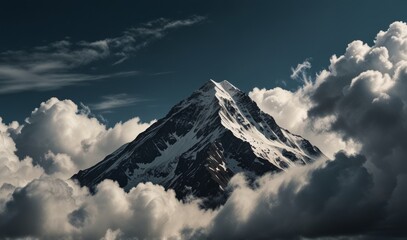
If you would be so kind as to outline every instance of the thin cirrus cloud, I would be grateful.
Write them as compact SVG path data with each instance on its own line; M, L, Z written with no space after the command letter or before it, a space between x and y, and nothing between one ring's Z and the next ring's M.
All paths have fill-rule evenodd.
M57 89L68 86L90 81L116 77L124 77L138 74L138 71L118 72L103 74L95 74L83 72L84 67L92 67L93 64L101 60L111 61L110 65L116 65L121 63L133 56L135 52L146 47L151 43L166 36L172 30L193 25L201 22L206 19L202 16L193 16L189 18L180 20L173 20L161 18L142 24L137 27L132 27L126 30L119 36L93 41L72 41L68 38L45 45L17 51L11 50L0 53L0 94L19 92L31 90L40 91L44 91Z
M101 101L97 103L90 104L89 107L94 110L107 110L131 106L148 100L140 98L132 96L131 96L125 93L121 93L119 94L115 94L111 95L103 96Z
M0 66L0 94L19 92L30 90L43 91L58 89L63 87L81 83L82 82L105 79L119 77L134 76L140 73L136 71L118 72L110 74L98 74L98 75L74 73L64 73L51 71L46 73L38 74L29 70L16 67L6 66Z
M294 79L299 79L304 81L307 80L306 71L306 70L311 68L312 66L309 60L307 58L303 63L297 64L298 65L294 68L292 67L291 69L292 73L290 76L291 79L296 80Z

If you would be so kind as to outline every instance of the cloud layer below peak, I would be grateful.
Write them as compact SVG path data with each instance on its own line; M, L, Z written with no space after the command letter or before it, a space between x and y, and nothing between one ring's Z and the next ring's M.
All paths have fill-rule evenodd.
M330 153L332 160L290 169L283 173L271 176L267 175L257 180L257 184L248 184L243 175L238 174L230 182L231 194L225 205L215 210L201 210L197 200L182 202L176 199L174 192L150 183L141 184L126 193L113 182L106 180L99 185L95 195L90 195L87 190L79 187L74 182L59 179L71 165L81 168L103 154L99 151L106 149L106 143L125 141L128 131L123 131L127 122L108 129L96 120L79 111L77 105L68 100L50 99L34 111L23 126L15 122L7 125L0 123L0 131L3 143L0 147L2 165L0 173L0 238L28 237L47 239L63 238L72 239L268 239L337 238L369 239L374 238L406 238L407 197L406 191L407 181L407 124L407 24L395 21L388 30L379 32L372 47L358 40L350 43L343 55L332 57L330 67L316 76L315 80L305 82L303 87L294 92L281 89L255 89L249 94L263 110L275 116L277 122L295 133L323 141L330 139L326 148ZM44 142L36 145L28 139L36 140L36 136L42 136ZM8 179L9 174L19 175L20 179ZM341 149L356 153L352 155L336 151Z

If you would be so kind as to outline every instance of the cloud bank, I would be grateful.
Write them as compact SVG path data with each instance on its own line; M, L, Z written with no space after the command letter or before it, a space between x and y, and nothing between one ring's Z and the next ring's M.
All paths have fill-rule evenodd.
M23 186L35 179L39 177L43 174L43 169L40 167L34 166L32 162L32 158L28 157L20 159L16 156L16 146L14 141L10 135L10 132L18 131L20 127L18 123L14 122L8 125L4 124L0 117L0 187L4 186L6 189L8 185L19 186Z
M22 127L18 123L0 124L0 130L4 145L0 148L6 167L2 165L0 173L7 172L18 174L26 168L33 175L18 175L22 178L13 182L1 173L0 202L0 237L5 238L29 237L47 239L63 238L70 239L289 239L316 238L394 239L406 237L407 197L406 191L407 181L406 149L407 143L407 24L395 21L387 30L378 33L372 47L358 40L350 43L343 55L332 57L329 68L319 73L313 82L305 82L303 87L294 92L278 89L254 89L250 94L262 109L274 115L279 123L294 132L310 126L304 133L315 137L319 135L331 137L332 145L326 148L331 150L332 160L290 169L283 173L271 176L267 175L257 180L257 184L248 184L243 175L236 175L230 182L231 195L225 204L218 209L206 211L199 208L198 201L181 202L175 198L174 192L150 183L141 184L126 193L113 182L108 180L101 183L93 196L69 180L58 179L59 167L51 168L45 163L49 157L63 166L68 155L76 165L85 160L84 153L77 154L78 149L88 149L92 156L96 156L103 142L97 136L109 139L108 129L103 129L100 123L78 111L77 106L68 100L62 101L51 99L34 111ZM45 141L30 149L22 139L32 139L43 134ZM86 131L78 133L74 126L86 122ZM342 147L349 152L358 152L352 155L343 152L333 153ZM50 131L44 126L58 126L59 132ZM16 156L16 152L26 152L30 157ZM75 134L79 135L80 142L72 138Z
M183 204L175 198L175 192L171 190L166 191L160 186L149 183L139 185L127 193L112 181L105 181L98 186L96 194L92 196L72 183L58 179L42 178L33 181L24 187L15 190L12 195L12 200L7 203L0 215L0 237L11 237L34 236L43 239L54 239L58 238L73 239L94 239L118 237L127 239L132 238L147 239L178 238L182 230L188 228L198 228L205 227L210 220L211 212L200 211L196 203Z
M18 147L18 155L22 158L28 156L32 157L34 163L42 167L47 174L57 174L61 177L69 177L81 169L87 168L93 165L124 144L133 140L138 134L146 129L152 123L142 123L138 117L129 120L123 123L119 122L111 128L107 128L104 124L100 123L96 118L92 117L85 111L81 111L75 103L70 100L60 100L56 98L52 98L47 101L40 104L40 107L35 109L27 119L25 123L13 137Z
M352 142L358 145L357 149L367 160L359 169L365 168L372 179L370 185L367 181L353 184L359 185L359 191L368 191L362 199L363 203L349 206L343 210L358 212L358 210L368 207L365 212L353 215L353 217L369 216L367 220L363 220L361 226L354 229L356 234L383 233L387 235L396 235L405 236L406 225L401 219L406 217L406 208L400 204L405 199L402 188L405 187L407 172L406 158L407 128L406 122L407 112L407 94L406 90L407 76L407 24L402 22L395 22L390 25L388 30L378 32L373 47L361 41L354 41L348 45L344 54L339 57L335 55L331 58L329 68L323 71L316 76L315 82L306 84L295 92L287 92L279 89L265 90L256 89L250 94L266 112L274 113L285 112L284 106L292 107L296 111L289 111L294 115L285 127L301 133L301 129L306 126L315 126L319 131L303 132L306 138L321 131L323 135L333 136L333 144L337 146L345 146ZM266 102L275 100L278 104L271 107ZM301 98L302 104L291 104ZM376 212L376 216L370 216L370 212ZM279 122L286 124L282 117ZM334 163L339 159L337 154Z

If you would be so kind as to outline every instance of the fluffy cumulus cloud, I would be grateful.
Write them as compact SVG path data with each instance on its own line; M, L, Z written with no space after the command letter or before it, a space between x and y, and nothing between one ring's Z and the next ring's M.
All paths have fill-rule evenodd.
M340 150L343 150L349 153L355 153L359 149L359 145L351 139L343 139L335 132L328 131L328 127L330 122L330 118L317 119L310 119L308 116L308 111L311 106L311 102L309 98L309 92L314 87L311 83L307 83L304 87L295 92L293 92L278 87L273 89L263 89L255 88L248 94L258 105L263 111L274 117L279 125L294 133L302 136L309 140L320 148L327 156L332 158L335 153Z
M196 202L182 203L175 198L175 192L171 190L166 191L163 187L149 183L145 184L140 184L126 193L116 183L106 180L98 186L96 195L91 196L86 190L80 188L71 182L46 177L32 181L28 185L13 192L11 200L6 204L0 213L0 237L23 237L30 236L45 239L109 239L122 238L155 239L170 238L179 239L182 235L189 234L187 229L194 229L205 228L209 223L212 215L211 211L200 210Z
M309 111L310 118L324 118L328 117L333 119L330 125L331 130L340 133L343 138L352 139L363 143L361 152L371 159L377 167L384 169L394 176L407 172L407 166L404 158L407 156L407 134L407 127L406 123L407 117L406 105L407 97L406 91L407 81L407 57L406 53L407 39L407 24L400 22L394 22L386 32L381 32L377 35L374 46L370 47L360 41L355 41L349 44L344 55L337 57L332 57L330 66L320 84L311 95L313 105Z
M22 127L18 123L0 124L1 141L0 156L0 238L14 238L29 237L47 239L63 238L68 239L287 239L316 238L396 239L406 237L407 199L406 189L407 185L407 60L407 24L395 21L387 30L378 34L372 47L358 40L350 43L343 55L332 57L330 67L316 76L315 81L306 81L303 87L294 92L278 89L255 89L250 93L260 107L274 116L280 124L292 131L321 140L321 148L325 137L334 143L326 148L331 151L332 160L290 169L284 173L262 176L255 184L246 182L244 175L237 175L230 182L231 195L224 205L215 210L204 210L199 208L198 200L183 202L177 200L173 191L150 183L140 184L126 193L115 183L107 179L99 185L95 194L91 196L87 189L79 187L72 181L59 179L72 169L84 166L110 145L112 140L126 139L126 134L133 136L124 128L139 125L138 119L133 125L119 124L109 130L93 118L79 111L76 105L69 100L61 101L52 98L34 111ZM9 173L22 177L10 179ZM342 148L348 152L333 152ZM39 135L42 143L35 141ZM301 131L304 126L310 129Z
M348 142L357 144L357 151L367 159L364 164L354 169L359 172L366 168L366 180L360 178L353 184L358 186L358 192L348 192L349 195L364 193L360 201L340 209L354 211L353 218L359 217L364 219L348 228L355 234L384 233L405 236L406 225L401 219L406 218L406 208L400 203L406 200L404 190L400 190L406 186L407 167L406 163L407 151L405 147L407 143L407 93L406 89L407 79L407 47L407 25L402 22L395 22L390 25L388 30L379 32L372 47L361 41L355 41L349 44L344 54L340 56L332 56L329 68L323 71L316 76L315 82L309 82L295 92L289 92L280 89L264 90L256 89L250 94L264 110L272 114L290 129L301 133L301 129L305 126L314 126L308 134L312 141L312 135L316 133L333 136L333 143L340 149L348 150ZM341 159L354 160L343 155L335 155L334 163ZM325 167L321 171L333 175L342 168L329 172L329 168ZM282 116L285 110L294 115L285 120ZM318 186L317 182L313 183L312 177L309 182L309 187ZM332 234L336 235L341 234L326 230L326 235ZM301 198L301 191L291 197ZM313 192L320 195L324 188ZM331 201L336 199L334 194L330 194ZM344 183L350 179L338 178ZM351 191L351 187L342 190ZM270 106L273 101L278 104ZM307 236L306 232L298 232ZM322 208L327 212L331 209ZM336 217L334 221L341 222ZM365 208L364 212L357 211ZM373 211L377 215L370 215ZM303 132L306 137L308 132ZM369 174L371 179L367 181ZM328 219L325 224L329 223Z
M0 117L0 192L4 191L13 187L17 187L25 185L32 180L39 177L43 174L43 169L39 167L33 165L32 158L26 157L21 159L20 160L16 154L17 149L14 141L11 136L14 132L19 131L20 127L18 123L14 122L8 125L4 124Z
M336 155L336 160L306 168L293 169L285 174L274 176L267 176L259 180L259 188L252 190L244 180L239 180L235 190L226 204L215 217L205 236L210 239L289 239L303 237L311 238L316 237L354 234L361 230L368 229L375 224L384 207L383 203L371 195L373 180L371 175L363 165L365 158L361 156L349 157L342 153Z
M19 133L15 135L14 139L18 147L18 155L22 157L28 156L32 157L34 162L44 168L48 174L57 174L61 177L69 177L80 169L84 169L93 165L115 150L122 145L133 140L138 134L146 129L152 123L142 123L138 117L129 120L123 123L118 123L111 128L107 128L104 124L100 123L97 118L92 117L85 111L80 111L75 103L70 100L60 100L56 98L52 98L37 107L26 120Z

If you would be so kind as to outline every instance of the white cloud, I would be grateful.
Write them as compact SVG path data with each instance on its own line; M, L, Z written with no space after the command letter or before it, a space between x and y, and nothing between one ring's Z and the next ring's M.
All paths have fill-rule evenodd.
M78 106L70 100L60 100L56 98L52 98L47 101L40 104L40 107L34 110L23 126L21 132L15 136L15 140L18 146L18 155L23 157L28 156L32 157L35 163L43 167L48 174L57 173L68 177L80 170L91 166L99 161L122 145L133 140L138 134L146 129L152 123L142 123L138 117L129 120L123 123L119 122L111 128L108 128L94 117L90 117L85 111L79 111Z
M68 154L60 153L55 154L51 151L48 151L44 156L42 161L42 165L47 169L48 174L61 179L69 179L72 175L72 173L74 173L78 171L78 167Z
M310 62L307 60L306 59L303 63L297 64L296 68L291 68L292 73L290 77L292 79L297 79L299 78L305 82L308 81L306 74L306 70L311 68L312 67Z
M5 125L0 117L0 189L6 184L11 185L14 187L20 187L25 185L34 179L40 177L43 173L42 168L33 166L31 157L26 157L22 159L18 158L15 153L17 151L16 146L10 134L11 132L18 131L20 127L17 122L13 122L13 123L9 125Z
M131 106L147 100L127 95L129 94L121 93L121 94L117 94L104 96L102 98L103 100L97 103L90 104L90 108L94 109L95 110L105 110L130 106Z
M163 187L149 183L145 184L140 184L128 193L125 193L117 184L110 181L105 181L99 185L96 195L80 207L91 216L95 222L90 226L83 225L84 231L94 232L92 235L98 231L103 230L98 234L103 234L106 229L110 226L117 226L125 237L136 237L145 239L179 238L183 229L189 228L194 229L207 226L211 218L211 212L207 212L199 209L197 203L183 203L177 200L175 196L175 192L171 190L165 191ZM105 208L95 208L95 206L105 206ZM107 219L103 216L111 216Z
M56 73L50 72L37 73L17 66L0 66L0 94L7 93L12 93L30 90L43 91L53 90L87 81L92 81L104 79L125 77L139 74L139 71L120 72L109 74L94 75L90 74L84 74L61 72Z
M114 231L109 228L106 232L105 236L101 239L104 240L115 240L122 236L122 234L120 230L121 229L118 229Z
M387 31L378 33L374 46L369 46L359 41L355 41L348 45L345 54L339 57L333 56L328 70L320 80L320 84L308 94L313 104L308 113L313 119L328 118L334 119L328 126L330 131L337 132L345 139L353 139L362 145L361 152L379 168L385 168L394 172L393 174L407 172L407 167L403 158L407 153L403 150L407 140L405 136L407 131L405 124L407 114L406 109L406 77L404 73L407 68L407 55L404 55L407 38L407 28L405 23L396 22L391 25Z
M398 236L406 236L405 225L401 219L407 217L407 210L401 202L406 200L405 189L401 190L406 184L407 168L406 159L407 130L405 122L407 121L407 56L406 52L407 32L407 24L395 21L387 30L379 33L373 46L357 41L350 43L342 56L332 56L330 67L318 75L314 83L306 82L304 86L295 92L291 92L280 89L263 90L255 89L251 92L251 96L263 110L274 116L280 124L295 132L299 133L319 146L319 140L313 137L332 136L331 148L327 144L327 151L343 148L349 151L349 145L344 145L345 141L352 141L358 143L358 151L366 157L366 163L360 162L363 157L348 157L342 154L336 155L333 162L318 170L311 170L310 177L304 187L296 190L297 183L279 186L279 193L264 196L267 201L257 214L254 210L253 219L231 236L242 236L246 233L256 233L262 230L269 231L267 236L294 237L299 236L316 237L338 235L374 235L373 231L387 237ZM276 223L274 228L251 226L259 218L268 223L273 223L272 216L277 216L280 208L285 215L277 220L289 223L289 227ZM312 206L309 210L316 210L313 216L305 217L303 226L296 229L295 222L301 222L301 216L307 216L308 208ZM336 181L341 187L327 187ZM345 222L351 219L358 219L350 225ZM330 217L326 218L318 213L329 213ZM296 211L292 216L286 217L291 213L288 209ZM349 199L353 199L347 206L343 206ZM261 206L261 198L255 203ZM315 128L324 132L311 131ZM326 196L318 199L319 194ZM334 229L343 229L339 233ZM335 180L327 180L335 176ZM346 170L341 167L352 168ZM339 176L343 174L350 176Z
M308 117L308 111L312 105L308 97L306 88L293 92L278 87L273 89L261 89L255 88L248 94L257 104L261 110L271 115L281 127L288 129L291 132L302 136L321 149L323 153L332 158L335 153L341 150L343 150L349 153L355 153L359 149L358 144L351 140L344 141L337 133L329 132L327 127L323 119L317 121L313 120Z
M163 187L149 183L145 184L140 184L126 193L115 183L109 180L102 182L97 189L97 193L93 196L72 183L50 178L44 178L33 181L23 188L15 191L8 203L0 213L0 237L37 237L43 239L68 238L77 239L99 239L103 237L107 239L123 238L154 239L180 239L186 229L198 229L208 226L213 212L201 210L196 202L183 203L176 199L175 192L171 190L165 191Z

